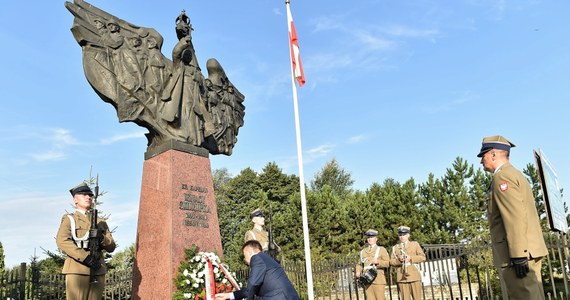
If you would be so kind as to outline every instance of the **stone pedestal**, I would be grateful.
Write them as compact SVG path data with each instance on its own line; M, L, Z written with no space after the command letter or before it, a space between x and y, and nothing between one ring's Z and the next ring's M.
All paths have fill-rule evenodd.
M172 141L151 153L145 153L137 231L135 264L133 270L133 292L132 299L172 299L172 294L177 290L172 280L177 276L180 263L184 258L184 250L194 244L198 245L200 251L212 251L223 257L216 203L211 172L211 168L207 150Z

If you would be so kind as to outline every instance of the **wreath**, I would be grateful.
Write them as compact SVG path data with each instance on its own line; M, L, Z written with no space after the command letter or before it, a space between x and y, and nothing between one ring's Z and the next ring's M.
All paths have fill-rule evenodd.
M241 284L234 279L236 275L233 271L230 273L228 267L222 263L218 256L212 252L198 252L198 247L194 245L189 249L185 249L185 260L181 262L178 275L174 280L178 291L173 296L174 300L194 299L195 300L213 300L216 293L221 293L230 292L240 289Z

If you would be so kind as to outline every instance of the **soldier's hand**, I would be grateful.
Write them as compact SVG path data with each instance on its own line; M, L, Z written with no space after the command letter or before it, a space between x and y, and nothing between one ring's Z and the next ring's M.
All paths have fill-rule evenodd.
M528 259L524 257L520 257L522 258L511 258L511 262L518 278L524 278L527 274L529 272Z
M83 260L82 264L83 264L94 270L98 270L101 266L101 264L98 258L90 254Z

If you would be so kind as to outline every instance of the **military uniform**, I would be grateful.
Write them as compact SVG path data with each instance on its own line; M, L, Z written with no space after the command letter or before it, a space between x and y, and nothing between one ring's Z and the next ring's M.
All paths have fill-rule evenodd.
M264 225L264 221L254 219L257 218L264 218L264 214L262 210L256 208L250 215L250 219L255 223L254 227L250 230L247 231L244 238L244 242L251 240L255 240L259 242L262 246L263 253L269 251L269 233L261 227ZM274 242L274 244L277 248L277 252L281 252L281 248Z
M250 240L255 240L259 241L262 246L263 250L263 251L267 251L269 243L268 232L262 229L252 228L252 229L247 231L245 235L244 241L246 242Z
M369 268L376 268L377 272L377 275L373 282L365 287L366 297L369 300L384 300L385 298L386 279L385 274L386 269L390 266L389 259L389 255L387 251L384 247L375 244L373 245L369 245L360 251L360 257L358 265L356 267L356 274L359 275L363 274ZM365 235L368 237L376 237L378 233L374 230L369 230ZM371 264L376 257L378 263L375 265Z
M95 271L97 283L90 283L90 267L86 265L86 260L89 255L88 242L89 232L91 225L90 214L77 210L72 214L66 214L62 216L60 226L57 233L56 240L57 246L66 256L62 272L66 278L66 299L71 300L101 300L104 289L106 269L104 259L102 252L99 253L100 262L101 267ZM101 248L108 252L114 251L116 245L105 220L98 218L98 222L97 226L102 233L102 236L100 244Z
M544 299L544 294L541 275L541 259L548 254L544 240L533 194L529 183L524 175L507 161L495 169L493 178L488 191L488 204L487 209L493 252L493 261L504 282L503 286L506 287L509 299L513 300L520 299ZM478 156L482 157L487 152L493 149L509 151L515 145L499 135L483 139L483 146ZM522 278L517 277L513 258L523 258L528 261L529 272Z
M421 275L417 264L426 261L425 253L419 243L415 241L406 241L408 242L400 243L392 247L390 258L390 265L395 267L396 275L396 279L401 295L401 299L406 300L413 298L414 300L418 300L422 298L421 293ZM398 228L398 235L409 234L410 230L409 227L403 226ZM410 262L402 263L399 258L405 256L412 258Z

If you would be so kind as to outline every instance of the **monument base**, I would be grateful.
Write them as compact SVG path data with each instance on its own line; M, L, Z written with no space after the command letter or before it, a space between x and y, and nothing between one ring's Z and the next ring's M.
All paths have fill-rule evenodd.
M223 256L215 196L208 152L200 148L172 141L167 146L145 155L137 230L135 262L133 269L133 292L132 299L171 299L176 287L173 280L177 276L180 263L184 260L185 250L195 244L199 247L199 251L208 251Z

